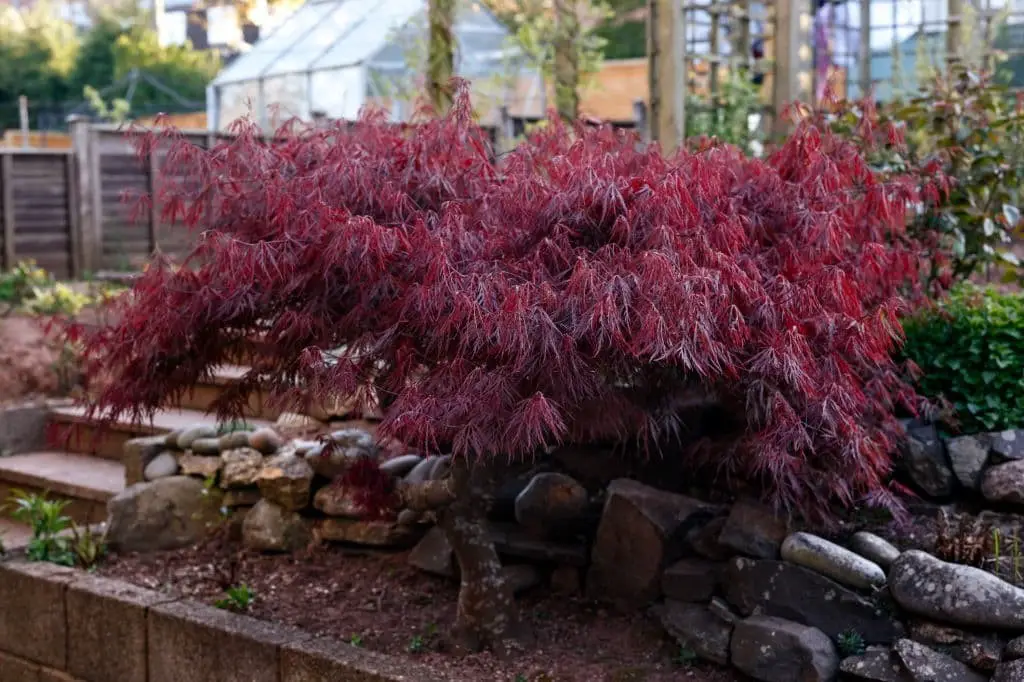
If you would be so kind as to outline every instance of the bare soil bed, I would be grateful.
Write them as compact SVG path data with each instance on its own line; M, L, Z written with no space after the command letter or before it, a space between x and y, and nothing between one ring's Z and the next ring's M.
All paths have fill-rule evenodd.
M12 316L0 319L0 403L10 403L38 398L59 396L66 393L66 387L62 385L58 368L61 357L61 344L46 333L44 327L45 321L40 318Z
M214 603L230 585L247 584L256 594L248 615L295 626L320 635L329 635L382 653L411 658L436 670L440 678L457 682L496 681L523 682L664 682L689 679L698 682L732 682L747 679L732 670L678 661L679 650L645 614L621 615L581 598L557 596L541 586L517 599L523 615L533 627L538 646L511 661L502 661L487 653L458 657L446 652L444 636L454 621L458 588L457 583L425 574L407 565L407 553L375 553L325 545L298 555L259 555L241 551L237 545L219 537L200 546L180 551L110 556L97 572L148 588Z

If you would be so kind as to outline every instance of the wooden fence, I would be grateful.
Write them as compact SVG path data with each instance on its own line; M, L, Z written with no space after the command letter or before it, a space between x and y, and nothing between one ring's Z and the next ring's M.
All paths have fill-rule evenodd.
M81 251L75 155L69 150L22 150L0 149L0 251L4 268L10 268L19 261L33 259L42 267L60 277L72 277L81 273Z
M140 213L137 202L126 201L126 196L150 194L158 181L166 150L158 150L147 159L140 159L127 134L116 126L81 119L70 121L70 149L28 148L0 148L0 267L7 270L21 261L32 259L59 278L80 278L92 272L136 270L158 249L173 256L188 253L195 237L181 226L161 224L159 206L151 205ZM197 145L208 148L218 140L218 133L182 130L183 135ZM493 143L498 131L489 130Z
M156 206L140 215L124 196L148 194L152 189L165 153L158 152L146 160L139 158L126 134L114 126L77 121L71 123L70 149L32 148L0 148L0 265L4 270L30 258L59 278L74 278L104 270L133 270L147 260L156 248L177 255L188 250L192 237L186 230L161 224ZM204 132L190 132L185 135L198 145L207 146L212 137Z

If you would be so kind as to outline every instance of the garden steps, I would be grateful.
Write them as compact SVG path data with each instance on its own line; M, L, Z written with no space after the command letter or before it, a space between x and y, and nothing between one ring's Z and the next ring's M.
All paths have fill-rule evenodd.
M134 438L156 435L201 424L217 425L218 421L215 416L196 410L170 408L157 411L149 423L134 423L128 420L121 420L105 428L88 418L86 407L76 406L55 407L51 413L51 425L54 429L52 443L72 453L89 455L120 463L125 442ZM246 422L255 428L272 425L270 421L247 418Z
M106 502L125 488L124 466L120 463L86 455L55 451L27 453L0 458L0 499L7 503L13 490L21 490L27 493L45 494L49 499L66 499L69 503L64 513L79 524L95 524L106 520ZM10 516L11 510L8 503L3 514Z
M220 396L225 387L242 378L252 368L242 365L222 365L214 370L212 376L199 382L179 399L172 407L207 412ZM250 396L248 404L244 410L244 416L271 420L275 420L280 416L281 410L270 405L269 396L258 392Z

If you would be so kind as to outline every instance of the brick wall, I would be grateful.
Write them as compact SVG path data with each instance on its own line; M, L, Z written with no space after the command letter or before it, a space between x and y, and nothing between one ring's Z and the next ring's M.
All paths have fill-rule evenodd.
M0 682L337 682L430 682L441 679L422 667L288 627L280 626L113 580L53 565L12 559L0 563Z

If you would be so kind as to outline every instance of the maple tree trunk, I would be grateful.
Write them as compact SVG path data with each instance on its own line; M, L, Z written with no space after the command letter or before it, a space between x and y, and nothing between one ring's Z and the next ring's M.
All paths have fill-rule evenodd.
M495 546L488 532L487 515L502 469L476 462L471 469L463 458L453 460L451 475L447 479L400 487L399 492L403 505L418 510L436 509L442 506L438 525L445 533L459 563L461 582L453 640L457 648L466 651L478 651L487 647L500 656L509 656L529 645L533 638L529 628L520 619L511 588L506 579Z

